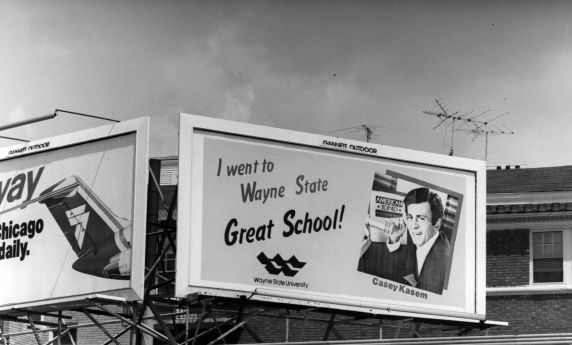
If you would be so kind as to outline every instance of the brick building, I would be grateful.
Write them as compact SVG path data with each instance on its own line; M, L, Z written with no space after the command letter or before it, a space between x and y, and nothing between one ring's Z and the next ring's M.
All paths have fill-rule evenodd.
M494 329L490 332L508 334L551 333L564 333L572 331L572 166L527 169L510 168L491 170L487 171L487 317L491 319L509 321L509 327Z

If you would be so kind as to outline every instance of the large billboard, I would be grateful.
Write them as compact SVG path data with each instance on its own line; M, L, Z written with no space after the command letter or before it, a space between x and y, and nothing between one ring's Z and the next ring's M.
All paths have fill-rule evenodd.
M146 172L148 164L148 117L128 121L0 149L0 271L3 277L0 286L0 310L22 307L31 308L72 302L95 296L107 296L129 300L142 298L143 292L146 195Z
M485 162L342 139L189 115L181 113L177 279L176 295L183 296L193 293L233 297L244 296L249 299L391 315L459 320L476 322L485 318Z

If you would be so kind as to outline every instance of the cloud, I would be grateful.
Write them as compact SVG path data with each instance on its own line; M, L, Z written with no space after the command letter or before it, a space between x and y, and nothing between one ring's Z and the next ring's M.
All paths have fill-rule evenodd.
M225 103L224 107L222 111L222 116L227 119L232 120L244 122L249 122L252 114L252 106L255 100L254 92L251 87L246 87L241 89L233 91L230 91L225 94Z
M18 104L18 105L13 106L8 113L6 123L8 123L21 120L25 118L25 114L24 109L22 104Z
M18 104L11 107L6 116L2 116L2 121L0 121L0 125L4 125L13 124L26 119L31 118L26 115L23 104ZM4 131L0 132L0 135L3 135L20 139L25 140L30 138L33 132L29 125L25 125L23 126L15 127L12 129L8 129ZM17 142L14 141L10 141L6 144L11 145Z

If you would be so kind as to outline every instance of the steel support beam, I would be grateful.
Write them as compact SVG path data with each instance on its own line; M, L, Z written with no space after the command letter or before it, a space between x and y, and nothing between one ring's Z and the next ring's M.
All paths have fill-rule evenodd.
M117 345L120 345L118 341L105 329L105 327L98 322L86 309L83 309L82 311L93 323L95 325L111 340Z
M93 304L104 311L126 323L130 324L140 330L140 331L153 337L159 339L163 341L167 341L168 339L166 336L143 324L138 323L134 323L133 321L126 318L118 314L113 312L106 308L102 305L96 302L92 301Z
M27 318L30 325L33 333L38 344L38 345L42 345L39 335L36 329L36 327L30 313L27 313Z
M153 301L148 301L148 306L152 312L155 316L155 318L159 323L164 333L168 340L169 344L174 345L178 345L177 342L170 331L168 326L163 319L162 315L159 313Z

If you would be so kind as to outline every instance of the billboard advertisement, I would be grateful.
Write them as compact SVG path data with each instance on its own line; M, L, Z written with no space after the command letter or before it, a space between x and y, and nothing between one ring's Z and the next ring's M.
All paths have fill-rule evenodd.
M177 295L182 296L192 293L220 296L244 296L249 299L392 315L475 321L485 319L484 245L485 223L485 162L395 148L367 143L181 114L177 280Z
M146 172L148 161L148 118L142 118L0 149L0 271L3 275L0 291L0 309L40 306L83 299L96 294L131 300L140 298L143 293L143 275L146 199Z

